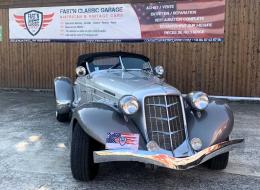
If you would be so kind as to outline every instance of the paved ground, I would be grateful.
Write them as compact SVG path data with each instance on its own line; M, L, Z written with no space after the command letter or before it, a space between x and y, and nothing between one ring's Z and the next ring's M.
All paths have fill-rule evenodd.
M244 137L246 140L245 149L232 152L228 169L222 172L210 171L202 167L186 171L177 172L161 168L155 171L148 169L137 163L123 163L103 164L96 180L90 183L81 183L74 180L71 176L69 162L69 152L66 145L68 130L68 124L61 124L55 121L55 102L52 94L46 93L38 93L12 92L0 91L0 190L35 190L66 189L70 190L77 189L260 189L260 104L230 103L235 112L235 128L231 137Z

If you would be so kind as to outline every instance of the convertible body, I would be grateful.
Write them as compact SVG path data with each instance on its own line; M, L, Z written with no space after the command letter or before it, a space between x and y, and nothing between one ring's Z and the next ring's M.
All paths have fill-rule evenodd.
M222 105L213 101L207 102L205 94L195 92L185 97L179 90L164 82L160 74L160 67L156 72L152 69L149 59L144 56L130 53L118 52L109 52L84 55L79 57L77 68L77 78L73 84L70 78L58 77L54 80L57 106L56 114L58 121L70 120L72 162L76 153L75 157L84 154L93 167L102 162L123 161L135 161L180 170L188 169L206 163L214 169L224 169L228 163L221 163L221 158L228 158L228 152L242 143L243 139L228 140L234 125L233 113L228 105ZM74 152L77 146L81 146L79 140L81 133L87 134L87 138L99 145L91 149L90 153L85 153L87 147L82 148L83 153ZM84 178L74 171L81 167L86 170L81 164L76 166L72 164L72 171L74 178L87 181L95 176L89 170ZM208 103L204 108L198 106ZM193 101L193 96L200 96ZM76 130L81 132L76 133L74 128L81 128Z

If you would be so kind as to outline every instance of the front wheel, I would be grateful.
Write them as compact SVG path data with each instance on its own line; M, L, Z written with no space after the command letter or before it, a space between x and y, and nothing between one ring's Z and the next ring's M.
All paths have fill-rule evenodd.
M98 167L99 165L94 163L93 155L93 151L97 148L96 144L98 144L89 136L88 136L78 123L77 123L74 128L72 136L71 149L71 169L73 177L77 180L84 181L89 181L95 178L98 172Z
M221 154L211 159L206 162L205 161L205 166L209 168L209 169L216 170L221 170L226 169L226 168L228 164L229 156L229 152L227 152L222 154ZM228 141L229 139L230 138L225 139Z
M228 164L229 156L229 152L222 154L215 157L205 163L208 168L214 170L222 170L226 168Z

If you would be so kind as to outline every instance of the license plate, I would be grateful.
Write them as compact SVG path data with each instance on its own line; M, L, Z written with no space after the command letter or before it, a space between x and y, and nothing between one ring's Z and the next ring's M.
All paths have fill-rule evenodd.
M106 149L125 149L134 150L138 150L139 146L139 134L127 133L123 133L111 132L107 134L106 143Z

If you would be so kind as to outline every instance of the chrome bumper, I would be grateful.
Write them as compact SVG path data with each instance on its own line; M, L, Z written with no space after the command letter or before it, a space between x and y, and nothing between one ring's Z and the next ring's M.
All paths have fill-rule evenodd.
M153 152L141 150L135 151L135 152L127 150L114 150L94 151L94 162L97 163L109 162L118 161L135 161L159 166L177 170L184 170L192 168L199 165L216 156L230 151L234 148L236 148L241 145L245 141L242 139L235 139L237 140L226 141L219 144L214 145L203 150L189 157L181 158L177 158L170 156L166 154L162 154L158 152Z

